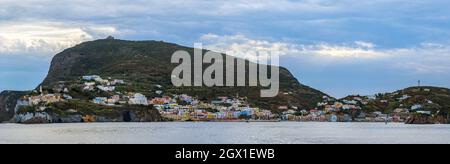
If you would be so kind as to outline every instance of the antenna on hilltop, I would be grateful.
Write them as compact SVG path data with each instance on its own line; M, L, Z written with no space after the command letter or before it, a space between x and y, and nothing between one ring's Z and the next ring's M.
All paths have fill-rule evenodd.
M418 80L418 87L421 87L421 80Z

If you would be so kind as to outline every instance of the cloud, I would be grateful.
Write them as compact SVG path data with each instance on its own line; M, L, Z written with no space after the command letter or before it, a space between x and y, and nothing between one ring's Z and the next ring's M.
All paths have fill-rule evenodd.
M204 42L207 48L213 50L223 52L231 51L237 53L251 53L247 55L255 54L252 52L270 51L277 52L281 55L307 55L341 58L377 58L385 56L386 54L374 50L375 45L372 43L360 41L356 41L350 45L346 44L338 45L334 45L326 43L321 43L310 45L271 41L265 40L251 39L243 35L229 35L221 36L213 34L205 34L200 39L200 41Z
M94 25L85 26L58 22L22 21L24 22L0 22L0 53L5 54L15 54L13 53L21 54L25 53L30 54L52 54L85 41L119 33L114 27Z
M356 41L352 43L333 44L325 43L310 44L310 45L285 42L270 41L262 39L252 39L242 35L227 35L223 36L212 34L205 34L200 39L206 48L211 50L223 52L234 52L234 54L241 54L237 57L243 57L252 58L248 56L256 54L253 52L270 51L278 52L279 55L295 57L299 60L308 61L310 65L331 64L354 65L364 63L370 65L370 64L385 67L391 67L397 69L402 69L413 73L422 74L431 74L446 73L450 72L450 45L446 45L434 43L424 43L416 47L404 48L378 49L374 43L363 41Z
M212 50L221 52L231 54L238 57L245 58L250 59L248 60L256 61L256 54L261 53L258 55L265 55L262 53L270 53L275 52L281 55L286 55L296 50L296 49L289 44L278 42L271 42L263 40L256 40L250 39L243 35L220 36L213 34L208 34L201 36L200 41L205 44L206 48Z
M370 49L374 48L376 45L373 43L362 41L355 41L355 44L361 47L367 48Z
M111 25L134 34L131 39L144 35L181 42L197 38L202 34L210 32L224 34L234 33L238 32L250 36L272 36L280 38L288 37L309 40L339 43L338 39L346 41L364 40L384 44L379 46L405 44L411 42L417 43L426 41L447 40L450 36L446 17L449 13L446 6L450 5L449 1L443 0L416 1L402 0L381 0L365 1L343 0L332 1L324 0L230 0L174 0L170 1L152 0L135 0L131 2L124 0L97 0L93 1L77 0L23 0L19 1L11 0L1 0L0 5L0 19L14 21L24 19L33 19L47 21L65 22L70 21L83 23L88 22L96 24ZM399 40L403 37L408 37L408 40Z
M434 43L424 43L419 46L411 48L403 49L399 49L387 50L386 53L391 54L391 60L396 62L395 66L402 69L411 70L418 74L429 74L442 75L447 76L450 72L450 45Z

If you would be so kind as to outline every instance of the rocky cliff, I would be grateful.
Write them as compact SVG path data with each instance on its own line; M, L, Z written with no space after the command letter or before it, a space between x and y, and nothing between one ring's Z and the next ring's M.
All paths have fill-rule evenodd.
M0 122L9 121L12 117L14 114L14 110L16 106L17 100L24 95L28 93L29 92L23 91L25 92L19 91L4 91L0 93Z

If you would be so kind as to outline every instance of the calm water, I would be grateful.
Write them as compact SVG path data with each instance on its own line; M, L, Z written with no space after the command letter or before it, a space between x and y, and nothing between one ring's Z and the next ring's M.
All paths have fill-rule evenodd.
M198 144L217 144L240 143L251 144L304 143L308 144L323 143L443 143L450 144L450 125L416 125L373 123L311 123L281 122L279 123L103 123L81 124L60 124L34 125L0 124L0 143L148 143L189 144L193 143Z

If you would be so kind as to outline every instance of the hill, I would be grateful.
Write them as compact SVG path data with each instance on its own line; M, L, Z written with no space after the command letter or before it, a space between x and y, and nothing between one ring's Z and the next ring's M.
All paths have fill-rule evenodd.
M391 93L377 94L375 99L379 100L365 106L364 110L371 111L375 111L373 110L381 111L385 113L390 113L394 110L398 108L404 108L408 109L415 108L412 106L420 107L421 110L432 111L430 112L435 113L439 111L448 113L450 109L450 89L446 88L434 87L425 86L423 87L411 87L404 89Z
M279 106L293 106L301 108L313 108L317 102L319 102L325 94L310 87L300 84L296 78L285 68L280 67L280 94L274 98L261 98L260 93L261 87L174 87L171 82L171 72L177 65L171 63L171 55L178 50L184 50L188 52L192 55L195 49L179 45L157 41L128 41L112 39L104 39L84 43L68 49L56 55L52 61L48 75L43 82L42 86L49 88L62 81L72 81L77 80L84 75L100 75L104 77L123 79L130 82L123 90L140 92L150 97L156 96L155 91L157 86L162 86L166 93L181 94L187 94L198 97L201 99L212 99L219 96L233 96L238 95L242 97L248 97L252 104L268 109L277 110ZM209 66L205 64L203 68Z

